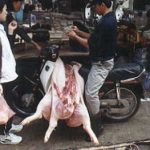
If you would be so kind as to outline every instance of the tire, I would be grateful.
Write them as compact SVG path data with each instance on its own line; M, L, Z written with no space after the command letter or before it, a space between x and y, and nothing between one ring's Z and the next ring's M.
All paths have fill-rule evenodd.
M37 106L42 98L43 98L44 94L44 93L41 88L36 87L32 85L32 87L30 84L30 86L27 84L22 84L24 83L20 84L19 84L15 86L14 87L10 93L9 92L8 98L12 99L10 101L9 99L9 104L13 111L16 112L17 115L21 117L26 117L32 115L34 113L35 113Z
M128 103L128 106L124 106L127 107L128 111L125 113L116 113L112 114L111 112L112 107L109 106L109 109L110 111L107 111L105 115L107 116L105 117L112 121L118 122L125 121L132 117L137 111L139 109L140 103L140 98L138 97L136 97L135 93L131 90L130 89L121 87L120 90L120 98L122 99L126 99ZM104 97L102 98L107 99L116 99L116 91L117 90L113 89L109 91L104 95ZM120 108L120 109L122 108L116 105L115 108Z

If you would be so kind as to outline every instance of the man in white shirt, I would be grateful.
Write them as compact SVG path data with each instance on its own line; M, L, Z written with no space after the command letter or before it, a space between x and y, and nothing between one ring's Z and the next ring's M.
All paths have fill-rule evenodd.
M0 0L0 83L1 85L2 83L4 93L4 97L7 97L8 92L6 92L6 88L4 87L9 87L9 83L15 80L18 76L16 72L16 64L14 56L13 56L7 36L3 26L1 23L6 21L7 11L7 7L5 3L5 0ZM12 122L13 118L10 118L6 124L0 125L0 143L5 144L17 144L21 142L23 138L12 133L13 132L17 132L21 130L22 128L22 126L18 125L13 125ZM15 22L11 22L8 28L10 29L12 29L7 32L12 34L14 29L16 29L17 25ZM2 88L0 84L0 90L2 91Z

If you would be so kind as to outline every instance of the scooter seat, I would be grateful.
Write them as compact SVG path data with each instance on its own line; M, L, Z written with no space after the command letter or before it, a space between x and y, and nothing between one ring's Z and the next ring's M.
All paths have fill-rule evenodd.
M143 71L143 67L138 64L134 63L128 63L126 64L120 64L114 65L114 67L110 72L106 80L109 81L118 82L118 81L130 79L138 77ZM85 67L81 67L81 69L79 71L80 74L84 79L86 83L87 79L90 69L89 69Z
M106 80L112 81L115 82L119 81L124 80L135 78L140 75L143 71L143 67L138 64L134 63L128 63L126 64L122 64L118 65L118 64L114 66L114 67L110 72Z

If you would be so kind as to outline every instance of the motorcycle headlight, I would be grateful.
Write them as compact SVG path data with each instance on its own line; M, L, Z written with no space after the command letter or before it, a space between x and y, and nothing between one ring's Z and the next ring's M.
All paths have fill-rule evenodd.
M50 45L45 48L47 55L46 53L46 58L51 61L55 62L57 59L59 54L59 50L60 46L55 44L51 45Z

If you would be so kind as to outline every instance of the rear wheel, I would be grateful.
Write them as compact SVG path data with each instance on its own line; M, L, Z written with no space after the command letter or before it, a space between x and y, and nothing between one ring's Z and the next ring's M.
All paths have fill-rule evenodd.
M136 97L136 96L133 91L129 90L131 89L123 88L121 86L120 91L120 98L119 103L113 106L109 105L109 100L111 104L111 100L113 99L116 99L117 98L116 91L117 90L113 89L109 91L105 94L103 98L106 99L107 99L108 106L106 113L106 117L113 121L123 121L128 119L134 115L137 111L139 107L140 103L140 98Z

